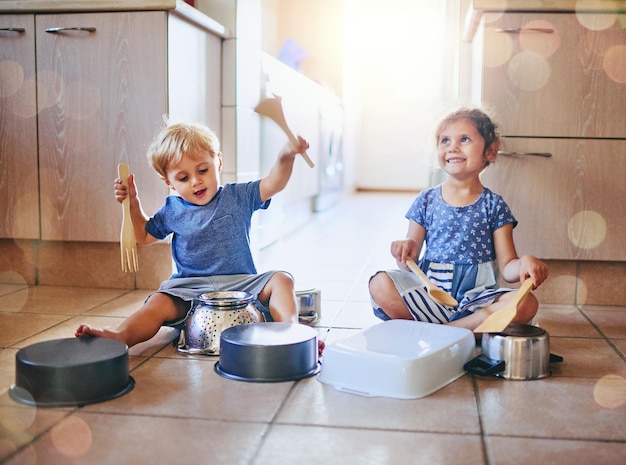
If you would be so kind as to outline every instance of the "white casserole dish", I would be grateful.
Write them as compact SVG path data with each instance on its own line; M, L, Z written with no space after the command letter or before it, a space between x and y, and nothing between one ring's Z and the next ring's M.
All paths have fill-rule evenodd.
M425 397L457 379L465 373L463 365L474 357L476 349L474 334L468 329L404 320L389 320L366 329L346 338L328 344L324 352L319 381L331 385L339 390L365 396L378 396L405 399Z

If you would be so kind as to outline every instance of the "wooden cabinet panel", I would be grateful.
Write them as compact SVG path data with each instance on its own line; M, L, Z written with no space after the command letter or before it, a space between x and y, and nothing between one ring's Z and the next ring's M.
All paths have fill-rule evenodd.
M152 212L161 204L166 191L164 184L157 178L145 159L145 149L162 122L163 115L167 110L167 12L89 13L36 16L38 92L38 112L41 206L41 239L75 241L118 241L121 221L121 207L113 198L112 188L119 162L128 162L136 175L145 209ZM68 28L56 33L50 32L51 28ZM89 30L72 28L94 28Z
M514 232L518 254L532 254L544 259L574 259L620 261L626 260L626 216L624 212L626 160L626 140L610 140L505 138L504 150L515 152L547 152L552 154L551 158L523 155L506 156L500 154L495 163L486 168L482 175L484 184L504 197L519 222Z
M35 32L33 15L0 15L0 238L35 239L39 238L39 211L35 77Z
M603 19L615 19L615 15L587 15L532 13L508 13L501 15L485 14L482 89L482 102L488 108L493 108L504 134L518 136L613 138L625 138L624 114L626 116L626 76L623 70L623 49L626 45L626 30L617 23L604 30L591 30L580 23L593 17L597 25Z

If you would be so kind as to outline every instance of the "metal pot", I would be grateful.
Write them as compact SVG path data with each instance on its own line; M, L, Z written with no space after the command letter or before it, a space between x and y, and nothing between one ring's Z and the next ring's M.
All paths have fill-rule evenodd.
M313 324L321 318L321 291L318 289L309 289L307 290L295 291L299 322L306 324Z
M202 294L195 303L190 312L185 323L185 327L181 332L177 348L179 352L190 354L219 355L220 347L220 338L223 330L238 325L261 322L265 319L255 305L256 301L252 295L245 292L233 291L218 291Z
M246 325L230 328L224 331L221 336L221 350L218 361L215 365L215 371L222 376L232 380L252 382L281 382L297 380L312 376L318 373L320 369L318 354L318 339L316 330L303 324L283 322L265 322L253 325Z
M67 338L44 341L27 346L17 352L15 358L16 370L16 380L9 390L9 396L17 402L28 405L42 407L75 407L109 400L130 392L134 386L134 380L129 375L128 347L123 343L115 340L103 338Z
M551 375L550 363L562 362L563 358L557 355L550 354L549 339L548 333L543 329L535 326L518 324L511 324L501 333L483 333L481 345L482 354L469 362L464 367L468 372L480 375L493 375L513 380L531 380L544 378Z

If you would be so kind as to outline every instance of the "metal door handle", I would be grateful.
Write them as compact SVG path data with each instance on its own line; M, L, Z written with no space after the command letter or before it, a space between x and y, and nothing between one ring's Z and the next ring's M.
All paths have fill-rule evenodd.
M522 152L502 151L498 151L498 155L511 156L523 155L524 156L535 156L548 158L552 157L552 153L534 152Z
M95 27L54 27L52 28L47 28L46 27L45 32L50 33L59 33L67 31L76 31L93 32L97 31Z
M22 28L6 27L8 28L0 28L0 31L15 32L20 33L24 33L26 29Z
M497 28L494 32L507 33L512 33L531 32L546 33L550 34L555 32L555 30L550 28Z

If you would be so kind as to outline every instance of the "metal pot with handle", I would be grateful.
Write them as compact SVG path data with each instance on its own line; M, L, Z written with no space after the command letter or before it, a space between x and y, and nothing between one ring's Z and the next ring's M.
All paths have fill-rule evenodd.
M191 310L185 323L185 327L181 332L177 348L179 352L190 354L219 355L220 339L223 330L238 325L263 322L265 318L256 306L256 301L252 295L245 292L235 291L217 291L200 295Z
M511 324L501 333L483 333L481 344L482 354L463 366L468 372L479 375L492 375L512 380L531 380L544 378L551 375L550 364L564 361L562 357L550 353L549 334L543 329L535 326L519 324Z

